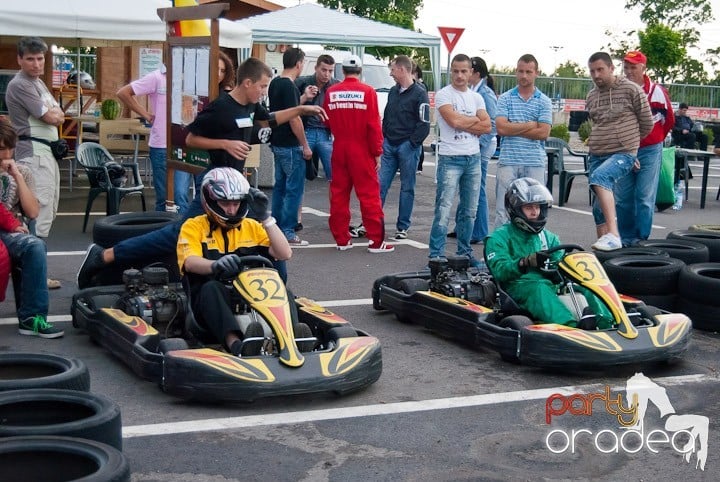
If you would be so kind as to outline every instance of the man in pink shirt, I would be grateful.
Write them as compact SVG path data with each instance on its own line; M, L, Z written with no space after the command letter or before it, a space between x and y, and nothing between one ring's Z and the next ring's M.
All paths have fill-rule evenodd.
M156 194L155 211L166 211L166 204L167 190L166 186L167 170L166 166L167 154L166 148L167 144L166 99L166 84L165 66L159 70L153 71L145 76L126 85L117 92L117 97L133 111L148 121L151 125L151 129L149 141L149 152L153 173L153 185ZM180 171L174 171L174 202L180 213L184 212L189 204L188 193L192 176L188 173ZM148 96L149 110L139 103L136 96Z

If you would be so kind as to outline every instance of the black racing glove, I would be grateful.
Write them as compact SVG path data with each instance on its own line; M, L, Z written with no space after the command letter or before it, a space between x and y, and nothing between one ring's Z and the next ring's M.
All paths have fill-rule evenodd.
M258 189L250 187L248 199L248 207L253 214L255 219L262 223L264 221L269 218L268 208L269 204L269 200L265 193Z
M230 279L240 273L241 267L240 257L235 254L228 254L213 262L211 267L214 277L219 280Z
M546 251L538 251L520 260L519 267L522 272L526 272L530 267L534 268L538 268L543 266L549 258L549 256Z

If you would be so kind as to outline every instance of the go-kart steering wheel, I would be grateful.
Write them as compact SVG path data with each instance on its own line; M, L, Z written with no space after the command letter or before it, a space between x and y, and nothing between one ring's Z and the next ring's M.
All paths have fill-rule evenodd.
M584 251L584 248L582 246L575 244L561 244L556 246L555 246L544 251L548 254L561 250L565 250L569 252L576 250L580 251Z
M274 264L270 260L263 256L259 255L248 255L244 256L241 256L239 264L242 272L248 269L265 267L273 269L275 268Z

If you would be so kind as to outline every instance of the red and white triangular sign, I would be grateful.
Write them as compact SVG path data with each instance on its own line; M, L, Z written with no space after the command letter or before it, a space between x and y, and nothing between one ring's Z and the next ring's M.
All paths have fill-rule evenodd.
M459 40L461 36L465 29L464 28L444 27L438 27L441 37L449 53L452 51Z

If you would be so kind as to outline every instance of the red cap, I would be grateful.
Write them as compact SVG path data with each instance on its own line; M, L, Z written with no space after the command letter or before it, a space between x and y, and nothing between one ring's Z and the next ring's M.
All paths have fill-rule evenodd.
M647 58L642 52L638 51L630 51L624 56L624 61L634 64L647 64Z

